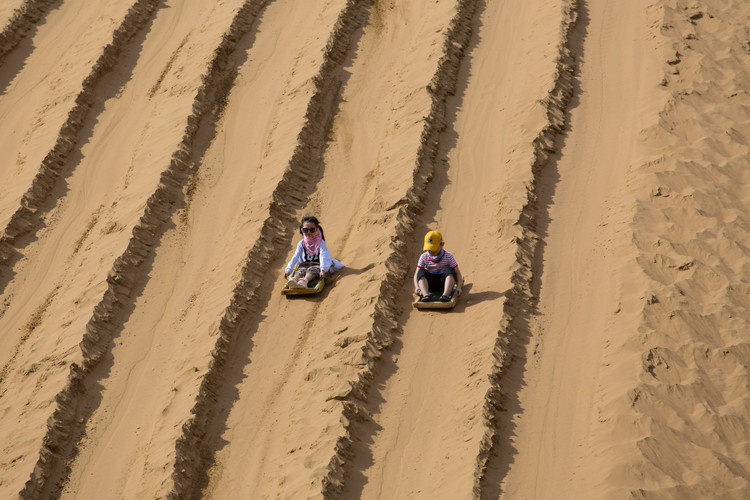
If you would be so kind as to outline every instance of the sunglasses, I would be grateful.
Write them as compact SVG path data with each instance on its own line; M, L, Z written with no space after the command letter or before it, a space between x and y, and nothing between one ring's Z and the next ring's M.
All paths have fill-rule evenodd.
M307 228L309 227L302 227L301 230L304 233L313 234L315 233L317 228L313 227Z

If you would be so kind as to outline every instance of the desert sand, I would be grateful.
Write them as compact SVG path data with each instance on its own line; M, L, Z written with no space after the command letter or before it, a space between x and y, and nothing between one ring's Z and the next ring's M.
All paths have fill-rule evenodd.
M270 0L6 0L0 11L0 498L324 498L411 499L748 498L750 494L750 54L750 4L712 0L556 0L312 1ZM438 228L467 280L455 310L419 311L412 307L412 277L426 231ZM329 249L345 266L319 295L291 299L282 295L284 269L299 239L299 219L308 213L321 219Z

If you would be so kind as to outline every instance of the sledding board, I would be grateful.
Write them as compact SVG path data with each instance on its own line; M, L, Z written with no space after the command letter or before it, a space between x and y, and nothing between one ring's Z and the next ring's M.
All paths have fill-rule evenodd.
M456 293L457 285L454 285L452 292L450 296L450 301L446 302L435 301L431 302L420 302L419 299L421 296L417 294L413 294L414 299L413 303L413 307L421 310L424 309L450 309L454 308L457 302L458 296Z
M293 288L289 287L288 283L283 286L282 292L281 290L282 295L311 295L320 293L324 289L325 281L325 277L322 276L317 280L310 284L315 286L309 286L306 288Z

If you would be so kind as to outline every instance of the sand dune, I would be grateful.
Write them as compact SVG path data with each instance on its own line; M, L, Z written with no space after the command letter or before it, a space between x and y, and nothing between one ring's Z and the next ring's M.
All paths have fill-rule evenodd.
M626 2L568 0L399 2L394 0L329 0L301 3L287 0L139 0L106 2L15 0L0 5L0 276L0 498L51 498L745 498L750 490L750 376L748 263L750 91L749 7L713 0ZM428 229L441 229L467 280L462 297L453 311L418 312L411 307L412 273ZM283 269L299 239L298 220L307 213L319 216L332 254L347 265L321 295L291 300L281 295Z

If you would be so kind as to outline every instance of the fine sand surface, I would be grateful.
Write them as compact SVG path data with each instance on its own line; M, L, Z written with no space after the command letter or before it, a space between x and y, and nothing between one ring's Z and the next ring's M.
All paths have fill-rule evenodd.
M750 203L750 4L712 0L509 0L365 1L217 0L8 0L0 5L0 434L0 498L697 498L747 498L750 493ZM417 311L411 307L412 277L426 231L439 228L467 280L453 311ZM298 220L307 213L321 218L330 250L346 266L319 296L282 297L283 270L299 239Z
M639 132L656 123L665 92L656 91L662 74L654 34L658 32L658 10L635 2L589 3L579 10L579 18L569 40L571 49L586 56L579 62L573 99L569 107L568 129L562 150L540 177L538 191L547 211L538 218L544 238L536 260L539 303L531 324L523 386L516 397L522 413L512 420L515 435L505 450L529 450L513 459L502 489L512 498L572 498L620 496L622 492L608 491L614 485L607 481L607 466L634 450L623 449L614 458L607 449L614 445L610 418L601 402L620 390L626 377L638 375L627 368L634 363L632 356L613 352L612 337L623 328L634 328L626 323L631 304L623 304L622 291L631 266L622 266L635 258L629 241L627 216L632 200L625 189L630 169L646 162L654 154L640 143ZM599 380L616 371L619 379L605 386Z

